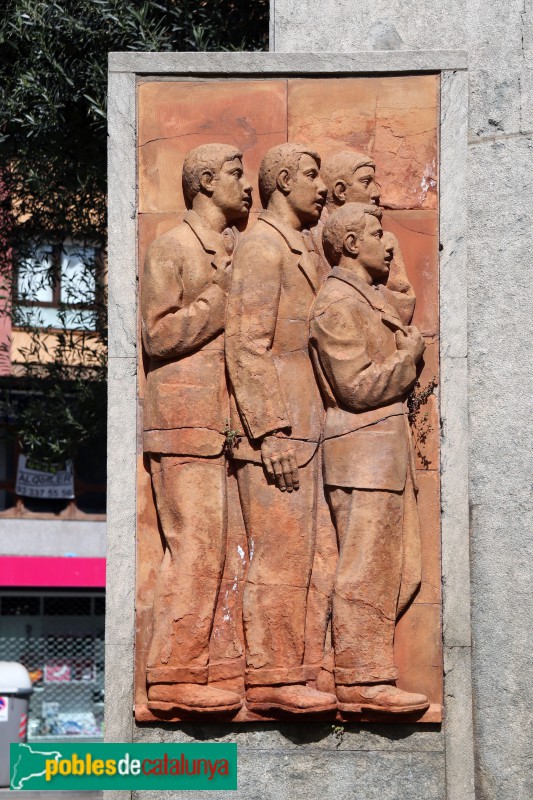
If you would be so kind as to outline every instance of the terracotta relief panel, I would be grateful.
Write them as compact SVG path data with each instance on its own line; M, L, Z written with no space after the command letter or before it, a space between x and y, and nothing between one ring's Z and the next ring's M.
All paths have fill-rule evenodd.
M210 717L238 721L290 718L439 722L442 715L438 364L438 77L145 81L138 86L139 434L137 556L136 720L178 721Z

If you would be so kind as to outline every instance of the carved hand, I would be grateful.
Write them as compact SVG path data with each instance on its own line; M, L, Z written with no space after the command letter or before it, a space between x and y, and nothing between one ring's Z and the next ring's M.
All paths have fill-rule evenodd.
M425 348L425 343L417 327L415 326L408 326L406 329L408 333L407 336L400 331L396 331L395 335L396 339L397 349L401 351L407 351L411 356L415 364L417 364L423 355Z
M232 269L231 271L232 260L231 256L226 255L221 257L216 265L215 272L213 276L213 283L217 284L225 293L228 293L231 285Z
M392 258L391 271L386 282L387 287L393 291L402 292L407 292L411 287L407 274L403 258L396 236L388 231L384 231L382 241L386 250L392 251Z
M279 433L276 435L268 435L263 438L261 448L262 461L268 476L273 479L280 490L291 492L299 488L299 483L298 470L294 448L291 440L287 439L283 434Z

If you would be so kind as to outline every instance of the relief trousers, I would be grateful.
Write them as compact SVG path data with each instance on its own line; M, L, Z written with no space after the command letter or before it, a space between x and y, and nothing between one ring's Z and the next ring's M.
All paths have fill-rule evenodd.
M304 657L306 606L315 544L316 488L318 460L315 455L308 464L299 468L300 488L292 493L282 492L266 478L262 464L243 462L237 468L239 491L248 540L249 564L243 596L243 615L246 651L246 665L245 680L247 686L304 683Z
M152 481L165 550L156 583L153 610L153 632L147 660L147 680L148 684L167 683L208 683L209 643L226 555L227 521L226 467L225 457L205 458L153 454L150 462Z
M399 676L394 663L394 636L396 620L409 604L419 588L421 579L420 525L412 480L409 471L404 492L327 487L338 537L339 555L334 584L332 610L332 630L335 659L335 680L337 684L346 685L380 683L394 681Z

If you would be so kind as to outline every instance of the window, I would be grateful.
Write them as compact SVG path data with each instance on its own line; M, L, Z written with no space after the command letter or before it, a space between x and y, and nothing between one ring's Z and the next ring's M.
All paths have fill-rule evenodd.
M60 329L77 329L94 330L103 272L101 249L93 245L68 240L62 244L30 244L25 252L19 252L16 267L14 322L15 326Z
M66 598L61 595L59 596L45 596L43 604L43 614L46 616L90 616L92 612L92 603L91 598L87 596L77 597L70 597Z
M106 392L103 377L105 369L104 263L102 250L93 242L67 240L61 243L33 242L20 245L15 261L13 300L13 333L11 345L11 374L3 382L0 415L0 516L13 517L79 519L103 519L105 515L106 450L105 445L105 408L76 388L80 377L87 388L95 387L98 396ZM28 436L21 435L17 420L30 419L25 430L35 434L31 422L33 418L42 423L41 431L56 431L60 442L78 436L75 424L82 430L85 417L91 432L94 418L102 411L102 430L75 439L86 443L81 447L65 448L62 452L77 452L74 464L74 498L64 491L24 491L29 485L17 480L20 451L14 432L17 427L21 440L27 444ZM39 481L42 476L33 476L32 480Z
M26 596L6 595L0 599L0 616L36 616L40 614L40 601L39 597L31 596Z

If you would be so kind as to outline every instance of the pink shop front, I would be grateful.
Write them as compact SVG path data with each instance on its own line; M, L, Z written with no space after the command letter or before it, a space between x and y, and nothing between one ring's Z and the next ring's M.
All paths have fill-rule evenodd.
M21 662L29 671L34 690L30 702L28 729L28 741L101 740L103 735L105 585L105 558L2 556L0 560L0 660Z

